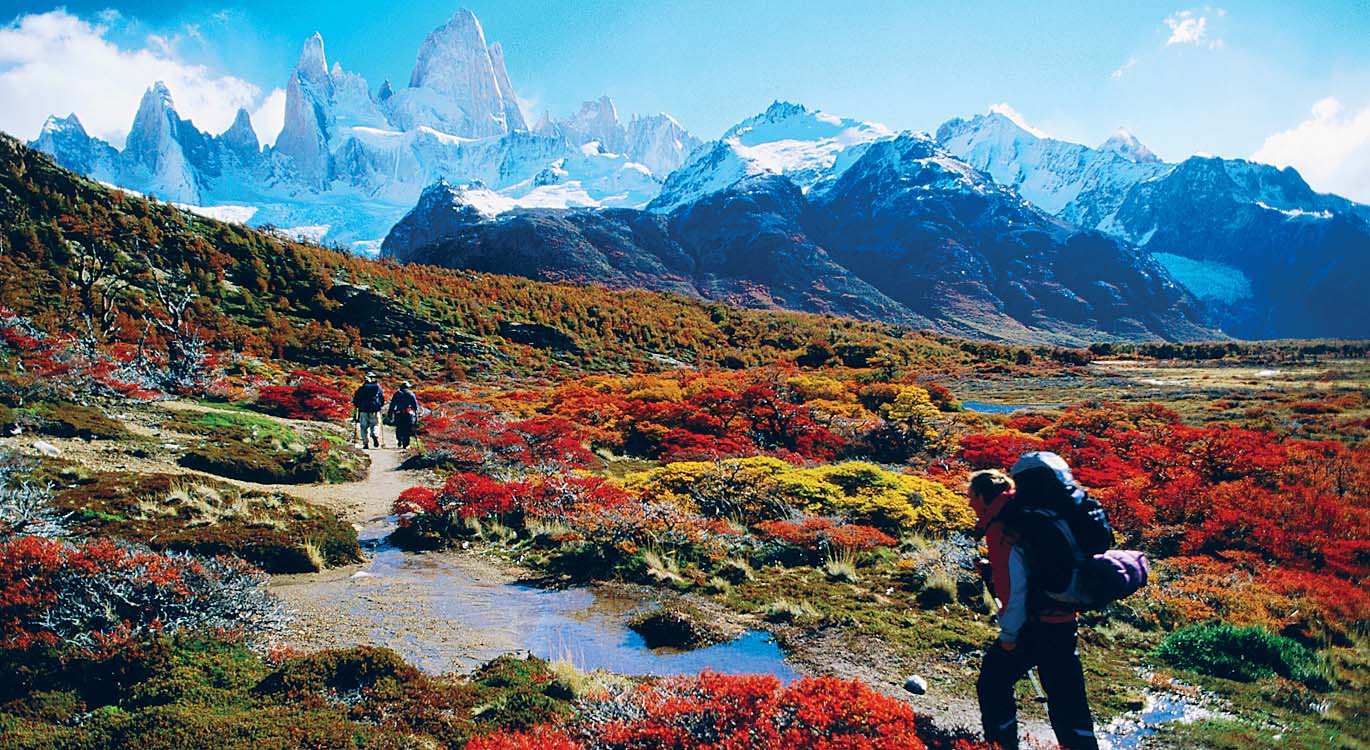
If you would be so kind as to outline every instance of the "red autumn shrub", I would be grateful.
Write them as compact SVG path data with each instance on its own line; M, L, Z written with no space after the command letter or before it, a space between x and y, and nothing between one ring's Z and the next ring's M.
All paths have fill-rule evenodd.
M591 468L599 462L585 446L583 437L578 427L565 419L541 417L509 423L489 412L465 411L452 414L441 414L426 418L424 432L425 453L432 462L463 471L488 473L533 468L548 471Z
M788 748L794 750L921 750L926 747L918 735L916 718L906 703L876 693L860 683L830 677L804 678L784 687L771 675L724 675L707 671L695 676L671 678L634 688L630 692L587 703L579 717L567 723L568 735L579 740L584 750L652 750L667 747L679 750L721 750L725 748Z
M956 457L967 463L973 469L1007 469L1024 453L1042 449L1042 440L1032 437L1007 433L986 435L980 434L967 436L961 439L961 448Z
M411 487L401 492L393 506L393 511L402 518L418 514L434 514L439 512L439 505L437 501L437 491L426 487Z
M576 526L580 516L617 514L622 507L629 504L632 496L616 484L597 476L553 474L506 482L475 473L463 472L450 476L438 490L415 486L403 491L392 506L402 528L412 532L433 533L445 538L460 534L463 518L496 518L517 530L523 530L529 518L551 518Z
M296 372L296 383L289 385L271 385L260 388L256 401L257 407L264 412L285 418L330 421L344 419L352 412L351 397L333 385L307 374Z
M716 461L728 458L746 457L759 454L759 449L749 441L732 437L700 434L677 428L669 431L661 439L657 454L658 459L664 463L688 461Z
M498 732L473 739L465 745L465 750L584 750L585 746L567 736L562 730L553 727L539 726L527 731Z
M277 627L280 608L265 590L265 575L235 558L198 558L186 555L160 554L108 541L77 543L27 536L0 541L0 648L22 648L66 642L85 647L126 640L148 632L203 628L227 636Z
M577 426L568 420L556 417L539 417L510 423L507 428L520 438L525 453L520 460L531 466L566 468L592 468L597 462L594 456L585 446L585 442Z
M856 524L839 524L830 519L818 517L807 517L799 521L776 520L759 523L754 527L758 537L778 543L804 553L808 561L814 561L823 554L842 553L850 554L867 552L880 547L891 547L898 543L895 539L873 527Z
M1030 412L1011 417L1003 424L1008 429L1031 434L1035 434L1054 424L1053 420L1046 416L1038 413Z
M512 484L514 505L529 516L567 520L583 507L614 508L624 505L631 499L631 495L619 486L599 476L581 476L556 474Z
M508 512L515 508L514 494L510 485L486 476L469 473L459 473L451 476L446 480L438 496L440 507L461 517L479 517L495 515Z

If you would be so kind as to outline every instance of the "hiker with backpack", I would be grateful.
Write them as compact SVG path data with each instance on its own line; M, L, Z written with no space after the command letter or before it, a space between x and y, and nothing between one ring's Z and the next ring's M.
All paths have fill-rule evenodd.
M366 373L365 383L355 391L352 400L355 410L354 421L357 423L362 450L368 448L368 436L373 447L381 448L380 423L380 413L385 406L385 394L372 373Z
M1023 455L1012 468L1012 478L994 470L973 473L967 493L977 517L977 532L984 535L989 550L990 590L1000 604L998 637L985 654L977 687L985 738L1007 750L1019 748L1014 686L1035 667L1047 698L1049 718L1059 744L1064 748L1090 750L1097 748L1076 641L1078 611L1104 606L1146 585L1146 558L1137 552L1110 550L1114 536L1102 507L1076 483L1066 462L1054 453L1036 452Z
M402 449L408 448L417 425L419 406L417 398L411 389L411 383L406 381L401 386L400 390L396 391L391 398L387 413L387 421L395 427L397 446Z

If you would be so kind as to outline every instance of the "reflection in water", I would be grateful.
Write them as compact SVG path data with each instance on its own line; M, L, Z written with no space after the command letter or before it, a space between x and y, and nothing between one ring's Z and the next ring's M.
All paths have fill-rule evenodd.
M1104 750L1135 750L1141 747L1145 738L1155 734L1155 726L1171 722L1190 722L1213 716L1212 712L1187 700L1182 695L1148 692L1145 708L1137 714L1117 719L1099 733L1100 747Z
M429 672L466 671L502 653L521 650L546 659L568 659L581 670L604 669L626 675L659 675L693 673L706 669L730 673L770 673L787 682L800 676L786 662L777 644L765 632L751 631L731 642L684 652L647 649L641 637L626 627L625 621L652 603L580 589L552 590L506 582L483 564L457 552L411 554L385 544L382 538L394 526L392 521L367 526L359 535L364 546L372 549L372 559L365 569L338 584L317 586L296 595L307 597L314 606L344 611L354 638L389 647Z

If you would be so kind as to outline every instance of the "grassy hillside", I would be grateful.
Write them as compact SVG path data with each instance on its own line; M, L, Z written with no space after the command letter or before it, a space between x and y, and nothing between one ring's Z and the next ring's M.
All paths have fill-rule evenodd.
M110 333L116 339L138 341L146 314L157 309L153 281L181 278L199 294L189 310L192 322L216 343L235 350L311 363L362 364L411 357L420 370L499 363L500 368L525 371L557 364L600 369L653 368L670 361L743 367L803 355L811 341L821 340L852 364L881 353L903 360L967 361L970 357L951 344L895 327L805 315L742 311L667 294L613 291L597 287L539 283L516 278L377 262L239 226L206 219L144 197L131 196L60 169L47 158L7 136L0 136L0 217L5 251L0 256L0 304L56 328L71 327L86 309L79 289L81 265L109 268L109 278L96 284L93 303L98 308L118 277L131 285L117 297ZM367 285L387 297L399 326L382 326L384 316L362 314L340 302L338 285ZM519 323L552 327L570 339L513 326ZM403 332L405 312L421 319Z

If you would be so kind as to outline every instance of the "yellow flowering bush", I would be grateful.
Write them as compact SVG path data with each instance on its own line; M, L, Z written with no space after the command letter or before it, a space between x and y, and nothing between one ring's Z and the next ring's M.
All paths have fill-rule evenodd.
M893 472L865 462L848 462L801 470L825 483L836 486L841 491L824 502L809 505L803 509L810 513L844 515L856 522L895 532L919 532L937 536L970 529L974 523L974 516L965 500L945 486L921 477Z
M711 462L678 462L627 477L627 489L651 500L669 502L687 512L732 519L749 524L785 517L796 511L817 515L841 515L856 523L867 524L895 534L915 532L938 536L971 528L975 519L967 504L956 492L928 479L890 471L871 463L855 462L801 469L773 457L752 457Z

